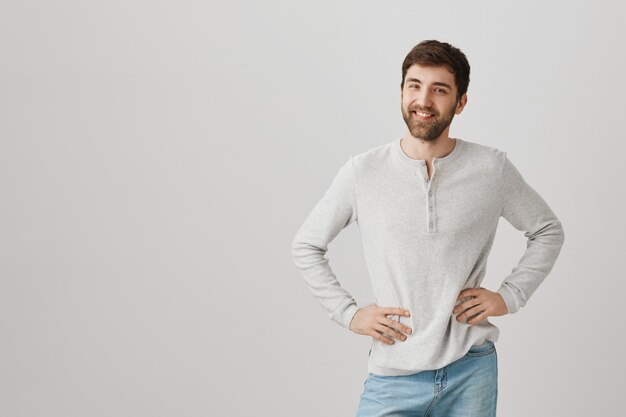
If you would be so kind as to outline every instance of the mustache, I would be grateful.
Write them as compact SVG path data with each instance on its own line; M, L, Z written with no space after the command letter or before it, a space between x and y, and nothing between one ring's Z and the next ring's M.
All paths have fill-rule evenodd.
M415 112L414 111L430 113L434 115L438 115L437 114L434 110L426 109L416 108L412 108L408 110L411 112Z

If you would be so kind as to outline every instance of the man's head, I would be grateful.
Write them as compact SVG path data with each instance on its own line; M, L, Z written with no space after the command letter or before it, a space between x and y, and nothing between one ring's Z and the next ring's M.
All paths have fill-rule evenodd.
M401 94L401 108L403 117L412 136L427 141L434 141L443 136L447 137L449 126L455 114L460 114L467 101L466 91L468 87L470 67L464 54L459 50L446 43L442 43L434 40L428 40L420 43L411 50L403 62L402 71Z
M402 65L402 73L401 90L404 86L407 72L410 67L415 64L422 66L445 66L454 76L457 99L460 99L467 91L470 80L470 65L464 53L457 48L447 43L434 40L424 40L411 49L405 58Z

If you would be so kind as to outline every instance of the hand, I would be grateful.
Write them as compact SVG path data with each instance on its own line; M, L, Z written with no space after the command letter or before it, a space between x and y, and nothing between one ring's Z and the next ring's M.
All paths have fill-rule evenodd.
M469 297L473 298L458 305L453 310L453 314L462 313L456 316L457 321L462 321L468 316L467 324L473 325L490 316L501 316L508 313L508 309L501 295L497 292L493 292L481 287L479 288L472 288L461 291L457 299Z
M391 338L386 337L385 333L399 340L406 341L406 336L401 333L411 334L413 330L398 321L392 320L385 316L392 315L410 316L410 312L406 309L391 307L381 307L375 304L371 304L358 309L353 318L349 326L350 330L356 333L364 335L368 335L387 344L393 344L394 342Z

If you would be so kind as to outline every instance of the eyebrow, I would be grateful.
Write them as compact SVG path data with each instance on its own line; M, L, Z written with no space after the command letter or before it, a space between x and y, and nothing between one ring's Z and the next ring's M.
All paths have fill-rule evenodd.
M452 89L452 88L449 84L441 82L434 82L433 85L442 86L449 88L451 91ZM409 78L405 81L410 82L416 82L420 84L421 84L421 81L419 79L415 78Z

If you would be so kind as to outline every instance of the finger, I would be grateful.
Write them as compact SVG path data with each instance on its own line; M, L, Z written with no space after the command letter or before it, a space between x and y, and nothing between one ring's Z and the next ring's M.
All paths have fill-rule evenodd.
M378 331L391 338L394 338L400 340L404 340L403 337L405 338L404 336L397 332L392 328L386 326L382 324L378 324L375 328Z
M479 304L481 304L481 300L477 298L472 299L464 302L456 306L453 310L454 314L461 312L463 312Z
M391 326L387 326L383 324L379 324L379 326L383 326L383 328L384 332L396 339L404 341L406 338L406 336L399 332L394 328ZM377 326L377 327L380 331L381 328ZM394 321L392 320L388 320L392 322Z
M461 291L458 296L458 299L461 299L469 296L472 289L465 289Z
M400 308L388 307L383 307L382 309L384 314L387 315L393 315L410 316L410 312L408 310Z
M470 318L467 322L467 324L472 325L478 323L488 317L489 315L487 311L484 311L475 317Z
M398 330L399 331L409 334L411 333L411 329L407 326L397 321L389 319L384 319L381 323L389 327L391 327Z
M463 298L472 296L476 296L480 295L481 291L481 289L479 288L469 288L461 291L458 298Z
M471 317L481 312L484 308L481 304L477 304L472 307L466 310L461 314L457 315L457 320L461 321L465 319L466 318Z
M370 335L375 339L387 344L394 344L393 340L384 336L383 334L377 331L375 331Z

